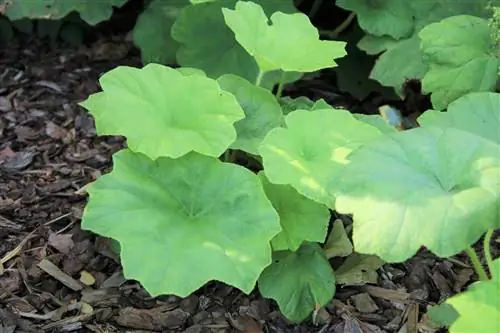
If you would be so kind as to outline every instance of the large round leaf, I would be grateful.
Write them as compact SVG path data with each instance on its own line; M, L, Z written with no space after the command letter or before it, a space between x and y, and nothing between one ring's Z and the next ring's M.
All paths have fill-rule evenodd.
M64 17L73 11L78 11L82 19L91 25L95 25L110 18L113 12L113 7L120 7L125 4L127 0L109 0L105 1L85 0L30 0L26 1L7 1L5 13L9 19L16 20L24 18L37 19L43 19L56 20ZM5 1L0 2L5 3Z
M272 93L268 90L254 85L242 78L231 74L227 74L222 76L217 80L222 89L231 93L235 96L245 113L245 118L235 123L235 127L237 132L237 140L232 144L231 148L236 149L240 149L249 153L256 155L258 154L258 148L264 138L271 129L281 126L284 121L280 105Z
M123 135L127 137L128 146L131 150L143 153L153 159L163 156L178 157L192 151L211 156L219 156L236 140L236 131L233 124L244 117L244 113L233 95L221 89L215 80L199 75L187 75L169 67L157 64L150 64L141 69L129 67L118 67L105 74L100 80L103 92L92 95L85 101L81 103L95 118L97 131L101 135Z
M323 242L326 237L330 216L330 212L326 207L311 200L299 194L295 189L288 185L278 185L270 183L262 171L259 175L267 196L280 216L280 223L283 230L279 234L275 236L271 242L274 251L285 250L296 251L305 241L316 242Z
M320 40L318 31L311 23L306 15L302 13L287 14L282 12L276 12L270 16L271 25L267 24L269 20L261 6L253 2L238 1L234 10L226 8L222 9L226 23L234 33L237 41L253 56L262 72L269 72L275 70L306 72L311 72L324 68L337 66L332 59L346 56L345 42Z
M430 24L421 30L419 34L421 41L421 48L425 61L429 66L429 70L422 80L423 89L427 92L432 93L431 97L434 108L441 110L446 108L449 103L470 92L489 91L494 91L498 80L498 68L500 61L498 54L498 41L493 40L488 20L469 15L460 15L447 18L437 23Z
M256 82L259 70L256 62L236 40L234 34L225 23L222 8L233 8L237 0L221 0L213 2L207 2L189 6L183 9L172 27L172 36L180 45L177 55L178 62L183 66L188 66L203 69L210 78L217 78L225 74L234 74L252 82ZM261 86L270 89L279 81L292 82L300 78L301 73L293 72L285 73L283 80L281 71L273 71L264 75ZM262 0L254 1L262 4L266 12L271 13L277 10L285 12L295 12L296 10L290 0L274 1Z
M365 145L349 156L350 162L344 170L337 199L336 209L343 213L353 213L354 223L353 237L355 251L362 253L377 254L387 262L401 262L414 255L421 246L425 246L439 256L448 257L460 252L475 242L487 229L500 227L500 157L500 146L484 138L458 129L430 127L395 133Z
M468 94L452 102L448 107L447 112L442 112L434 110L429 110L419 117L418 121L424 127L429 126L452 127L468 131L500 144L500 93L486 92L478 92Z
M240 166L224 163L214 158L194 153L175 159L162 157L154 161L139 153L123 150L114 155L114 168L112 172L98 179L89 189L90 198L82 219L82 227L120 242L122 263L126 278L139 280L152 296L163 294L174 294L184 297L196 290L210 280L219 280L249 293L253 288L260 273L271 261L270 240L281 230L278 215L267 198L257 176Z
M189 0L172 1L154 0L140 15L133 29L133 43L141 49L141 58L143 63L176 64L176 53L179 46L178 42L171 37L171 29L182 8L189 5Z
M276 300L282 313L290 320L296 322L300 322L306 319L313 311L318 309L327 304L333 297L335 293L335 275L323 251L319 245L314 243L305 243L296 252L286 251L280 251L275 253L274 258L274 262L264 270L258 282L259 290L264 297L272 298Z
M334 208L334 198L327 185L339 176L339 172L347 162L346 156L361 145L382 135L380 131L372 126L357 120L347 110L335 109L323 109L312 112L307 110L297 110L288 114L285 119L287 128L276 128L271 130L260 146L259 151L263 159L264 168L267 176L271 183L280 184L290 184L301 194L330 208Z

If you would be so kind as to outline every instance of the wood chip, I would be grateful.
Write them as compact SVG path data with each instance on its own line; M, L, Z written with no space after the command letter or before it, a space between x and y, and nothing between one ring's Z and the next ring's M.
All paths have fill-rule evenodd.
M357 310L362 313L373 313L379 310L379 308L372 298L370 296L368 293L362 293L355 295L351 296L351 298Z
M44 271L69 288L75 291L78 291L84 288L83 287L82 284L65 273L61 270L55 265L47 259L43 259L37 266Z
M363 290L370 294L371 296L384 299L391 301L404 303L408 303L410 299L410 294L408 293L395 290L381 288L376 286L367 285L363 287Z

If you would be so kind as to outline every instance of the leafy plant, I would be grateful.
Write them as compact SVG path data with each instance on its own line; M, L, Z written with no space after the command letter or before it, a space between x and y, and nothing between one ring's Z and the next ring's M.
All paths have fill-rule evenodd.
M385 86L393 87L400 94L400 87L409 78L423 79L424 90L428 93L433 93L434 107L441 110L454 100L470 92L479 91L494 91L497 79L498 55L498 41L492 37L498 26L488 23L487 18L491 17L493 11L499 6L499 2L487 0L461 2L445 0L431 2L421 1L414 2L358 0L339 0L335 3L342 8L354 11L358 17L359 24L367 34L358 42L358 47L370 54L381 54L373 68L370 77ZM457 38L468 39L467 46L455 48L453 43ZM479 72L484 73L485 82L482 82ZM470 56L479 56L470 63ZM476 78L469 81L470 72ZM467 29L467 33L461 33L462 29ZM445 38L435 38L440 34ZM468 75L465 71L470 71Z
M127 139L127 148L113 156L114 169L89 187L89 201L82 219L82 227L118 241L125 277L138 279L153 296L168 293L187 296L212 279L228 283L248 294L256 285L264 296L275 299L283 313L291 320L300 322L328 303L335 293L335 286L376 282L376 270L385 262L402 262L425 246L438 256L446 257L467 251L482 282L466 293L451 299L448 305L456 311L451 330L465 328L472 313L465 310L463 299L480 300L493 319L499 304L490 307L482 297L498 283L498 261L493 262L488 246L492 231L500 227L500 201L500 94L494 92L500 66L491 22L484 19L485 4L440 2L362 1L338 1L339 6L356 11L361 27L372 35L363 36L358 46L375 53L385 51L372 70L372 77L388 86L397 87L409 76L423 79L424 88L431 91L434 108L417 118L421 127L403 130L397 110L386 108L378 115L360 115L306 98L282 98L283 85L306 73L337 66L335 60L346 56L346 42L322 40L307 16L296 11L291 2L214 0L171 3L155 0L142 15L134 33L147 65L141 69L121 66L100 77L102 90L81 103L94 117L99 135L124 135ZM352 244L343 223L335 221L329 234L330 210L353 215ZM485 234L486 271L471 246ZM167 31L163 44L144 40L153 27ZM328 261L333 257L346 258L335 270ZM165 64L175 61L182 66L175 69ZM466 26L472 35L461 33ZM247 168L251 160L257 167Z

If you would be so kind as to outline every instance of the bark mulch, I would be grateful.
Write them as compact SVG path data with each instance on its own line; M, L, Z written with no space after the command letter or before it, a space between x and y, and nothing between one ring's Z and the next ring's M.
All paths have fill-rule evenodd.
M111 169L111 154L123 148L123 139L118 137L97 137L92 119L77 103L99 90L98 76L119 65L142 66L129 43L118 37L100 40L89 47L68 48L51 45L35 40L27 45L13 45L0 53L0 332L186 332L190 333L215 332L320 332L324 333L371 332L437 332L422 315L426 308L463 289L473 278L473 271L465 259L441 260L424 251L402 265L386 265L379 271L379 284L339 287L335 299L318 314L319 323L292 324L281 315L275 303L254 293L249 296L221 283L210 283L194 294L184 299L173 296L151 298L137 282L124 280L119 262L104 240L80 229L79 223L86 200L84 186Z

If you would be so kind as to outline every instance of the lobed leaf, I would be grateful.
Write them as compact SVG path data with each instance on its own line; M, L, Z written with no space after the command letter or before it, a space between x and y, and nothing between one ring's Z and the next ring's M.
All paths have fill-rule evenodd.
M133 39L134 43L141 51L141 58L143 63L176 64L176 54L180 44L172 38L171 33L172 26L178 17L182 9L190 3L189 0L172 1L154 0L149 5L139 16L133 30Z
M447 300L446 303L452 306L458 312L459 316L455 319L450 328L450 333L467 332L496 332L500 331L500 297L497 296L500 289L500 259L495 259L492 265L492 279L488 281L483 281L477 282L470 287L468 291L459 294ZM477 320L479 316L482 320Z
M398 0L337 0L336 5L344 9L356 12L359 25L368 33L375 36L382 36L387 35L393 38L398 39L408 37L412 34L414 26L413 13L407 2Z
M500 145L500 94L491 92L474 92L466 95L457 99L448 106L447 112L442 112L434 110L429 110L420 116L418 120L421 125L425 127L430 126L436 126L445 128L451 127L467 131L492 141Z
M154 161L142 154L123 149L113 156L114 168L112 172L99 178L89 189L89 200L82 219L83 228L118 241L121 248L121 258L125 276L129 279L137 279L153 297L162 294L173 294L184 297L195 291L209 281L214 280L225 282L247 293L251 292L262 270L271 263L271 239L281 231L278 215L265 195L258 177L244 168L234 164L223 163L212 157L191 153L177 159L161 157Z
M376 254L387 262L401 262L414 255L421 246L425 246L440 257L447 257L457 254L475 242L487 229L499 227L500 200L500 145L479 136L459 129L428 127L390 134L380 139L365 145L349 156L349 163L343 171L338 193L336 209L341 213L353 213L354 223L353 240L356 251L360 253Z
M268 18L262 7L258 4L250 1L238 1L234 10L226 8L222 9L226 23L234 33L237 41L256 61L262 72L269 72L275 70L298 72L311 72L321 69L335 66L333 59L346 55L345 42L319 40L319 34L317 30L311 23L306 15L302 13L286 14L282 12L276 12L269 17L273 25L268 25Z
M328 207L333 209L335 200L331 192L328 184L339 179L341 171L347 162L347 156L354 150L366 143L382 135L378 129L355 119L348 111L337 109L323 109L312 112L305 110L297 110L288 114L285 119L287 128L276 128L271 130L260 146L259 150L267 176L271 183L278 184L288 184L295 188L301 194Z
M370 54L377 54L384 52L378 59L373 68L370 78L379 81L382 85L394 88L398 94L401 94L401 85L409 78L422 79L428 69L427 65L424 61L422 52L420 50L420 40L418 35L422 28L430 24L451 16L467 14L468 15L475 15L479 17L488 17L490 14L488 8L489 0L466 1L444 0L436 1L418 1L408 2L407 4L411 9L414 23L412 35L406 38L396 39L387 35L377 36L370 34L365 35L358 43L358 47ZM439 33L435 36L440 36Z
M200 3L185 7L172 27L172 37L180 44L177 54L177 59L180 65L198 68L202 69L210 77L215 79L225 74L233 74L241 77L251 82L256 82L259 70L256 62L241 45L237 42L231 29L225 24L222 8L233 8L237 0L220 0ZM283 73L279 70L265 74L261 86L270 89L279 81L292 82L300 78L301 73ZM278 10L288 13L297 11L290 0L277 1L253 0L253 2L261 3L265 11L271 14Z
M491 39L490 28L487 20L478 17L467 15L460 15L447 18L437 23L430 24L420 31L421 47L424 59L429 66L429 70L422 80L422 86L425 91L432 93L431 97L434 108L440 110L446 108L449 103L470 92L491 91L495 88L498 78L497 70L500 63L497 53L497 43Z
M25 18L36 19L45 19L56 20L64 17L73 11L78 11L82 19L91 25L95 25L110 18L113 12L113 7L120 7L125 4L128 0L109 0L105 1L85 0L38 0L34 1L11 1L6 4L7 8L4 14L11 20L17 20Z
M271 298L276 300L281 311L289 320L296 322L300 322L304 320L315 310L320 308L328 303L333 297L335 293L335 275L327 259L319 245L312 243L306 243L295 252L287 251L281 251L276 253L273 263L264 270L258 281L259 290L264 297Z
M354 253L349 256L335 272L336 276L336 283L340 285L349 286L372 284L377 284L379 277L377 271L385 263L381 259L374 255L367 255L356 253Z
M289 185L278 185L270 183L263 172L259 172L259 176L266 194L279 216L282 231L272 239L271 244L274 251L286 250L295 251L306 241L315 242L323 242L326 237L330 216L329 210L324 206L317 203L301 195Z
M236 133L233 124L244 117L244 113L233 95L221 89L216 81L201 75L184 74L172 68L157 64L150 64L141 69L123 66L117 67L99 78L103 92L92 95L85 101L81 103L95 118L97 131L101 135L123 135L127 137L127 144L131 150L142 153L153 159L163 156L177 158L192 151L211 156L220 156L236 139ZM196 91L196 99L192 95L192 91Z
M230 147L234 149L239 149L258 156L258 148L269 131L274 128L281 126L284 122L283 115L279 104L273 94L268 90L254 85L242 78L231 74L227 74L220 77L217 81L222 89L234 95L245 113L245 117L234 124L237 134L237 139Z

